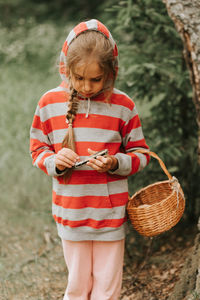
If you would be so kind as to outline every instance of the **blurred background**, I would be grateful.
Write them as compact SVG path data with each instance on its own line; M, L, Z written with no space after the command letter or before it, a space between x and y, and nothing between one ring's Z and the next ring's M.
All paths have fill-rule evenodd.
M184 191L186 199L186 208L182 222L184 228L196 223L200 210L200 171L197 162L197 127L195 119L195 110L192 100L192 89L190 84L189 75L183 56L183 46L179 36L174 27L161 0L120 1L114 0L91 1L87 0L80 1L76 0L0 0L0 84L1 88L0 99L0 180L1 184L0 207L1 212L0 225L0 272L6 276L0 281L3 299L27 299L18 296L19 290L26 291L26 287L32 286L37 274L32 270L33 278L28 280L26 276L26 266L30 272L30 253L33 254L38 277L42 263L37 265L35 260L36 254L43 258L46 254L41 247L43 239L48 246L50 238L57 241L54 221L51 216L51 179L46 176L39 170L33 167L29 153L29 132L37 102L46 91L59 85L60 81L57 63L63 43L68 33L77 23L92 18L97 18L108 27L117 43L119 48L120 68L116 87L121 89L134 99L142 122L144 134L151 150L157 153L165 163L170 173L178 178ZM150 165L141 172L129 178L130 195L140 188L157 181L167 179L157 162L152 158ZM32 299L55 299L44 284L44 298L32 295ZM62 268L58 270L52 270L54 274L65 272L63 265L60 261L56 265L62 264ZM52 264L43 261L46 271ZM127 238L135 241L134 231ZM20 272L19 282L13 279ZM49 279L46 273L47 284Z

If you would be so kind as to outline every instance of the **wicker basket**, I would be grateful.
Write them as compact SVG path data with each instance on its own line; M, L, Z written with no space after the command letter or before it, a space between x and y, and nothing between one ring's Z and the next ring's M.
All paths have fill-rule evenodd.
M176 178L171 176L163 162L156 153L146 150L139 149L134 152L141 153L147 153L151 156L155 158L159 161L161 167L167 176L169 180L154 183L142 189L137 192L131 197L129 197L127 208L128 215L131 222L136 231L138 231L141 235L148 236L152 237L162 233L170 229L178 223L183 214L185 206L185 201L183 192L179 183Z

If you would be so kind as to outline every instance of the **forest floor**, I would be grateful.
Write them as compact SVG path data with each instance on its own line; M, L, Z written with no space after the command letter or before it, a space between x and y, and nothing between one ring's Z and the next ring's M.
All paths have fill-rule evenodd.
M142 243L142 249L138 249L137 243L134 244L134 240L133 238L132 249L126 249L124 272L123 284L121 300L167 300L173 291L175 284L179 281L181 272L187 257L191 254L197 232L196 226L188 226L180 224L165 233L152 239L147 238L143 238L142 242L140 237L140 244ZM191 298L191 300L196 300L196 298Z
M9 221L3 224L0 220L1 231L0 240L0 300L61 300L67 283L67 273L65 265L60 241L57 235L54 222L50 223L44 227L40 226L40 232L37 236L34 232L34 223L30 220L33 230L30 230L30 223L27 231L27 226L21 226L20 222L12 226ZM178 279L186 258L190 252L193 245L195 236L197 231L195 226L185 226L182 224L167 232L151 240L140 236L132 236L129 243L126 248L122 293L120 300L167 300L172 291L174 286Z

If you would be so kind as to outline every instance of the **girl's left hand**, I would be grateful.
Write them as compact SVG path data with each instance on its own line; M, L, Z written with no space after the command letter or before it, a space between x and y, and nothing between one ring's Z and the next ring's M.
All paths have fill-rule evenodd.
M86 164L89 166L100 173L110 171L108 170L113 170L117 169L118 165L118 161L116 157L112 155L108 155L104 156L97 156L97 158L96 159L92 158L88 160L90 161ZM91 155L96 153L98 151L94 151L90 149L88 149L88 153Z

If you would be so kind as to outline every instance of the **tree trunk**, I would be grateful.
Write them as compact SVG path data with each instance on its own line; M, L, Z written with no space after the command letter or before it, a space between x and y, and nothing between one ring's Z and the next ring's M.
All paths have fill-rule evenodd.
M181 37L184 47L184 55L190 74L190 78L193 90L193 100L196 110L196 117L198 128L198 163L200 166L200 0L163 0L166 6L169 16L173 21L177 30ZM188 258L183 268L179 281L176 285L174 290L168 300L199 299L200 299L200 233L196 237L194 249ZM200 231L200 217L198 227Z
M173 21L177 30L182 38L184 47L184 55L190 74L190 78L193 89L193 99L196 110L196 116L198 128L198 162L200 166L200 0L163 0L167 8L168 13L170 17Z
M187 258L183 267L182 272L181 272L179 281L176 284L174 289L172 293L169 297L168 300L195 300L200 299L200 245L200 233L198 233L195 240L195 243L190 255Z

